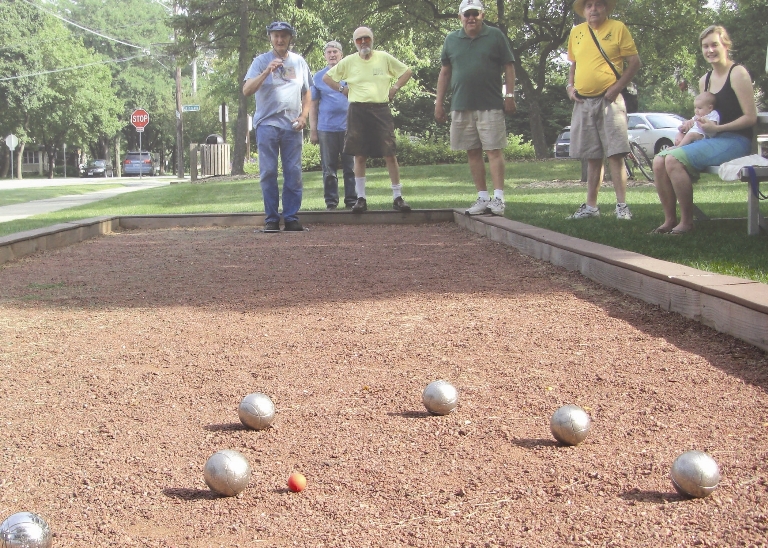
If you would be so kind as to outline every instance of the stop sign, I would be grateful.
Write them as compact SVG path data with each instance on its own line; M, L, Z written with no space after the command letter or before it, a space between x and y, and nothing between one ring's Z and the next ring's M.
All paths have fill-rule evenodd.
M149 116L147 112L143 109L136 109L131 116L131 124L135 127L138 132L142 132L149 121Z

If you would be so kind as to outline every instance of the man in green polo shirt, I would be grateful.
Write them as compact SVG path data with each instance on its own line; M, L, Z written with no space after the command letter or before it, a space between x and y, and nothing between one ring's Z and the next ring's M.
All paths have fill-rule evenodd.
M451 113L450 141L452 150L467 150L469 166L478 195L478 200L464 212L468 215L477 215L489 212L496 215L504 215L504 162L503 151L507 142L505 115L516 113L514 94L515 77L514 58L508 39L501 31L484 23L484 8L480 0L462 0L459 9L459 17L463 27L448 34L445 40L441 56L442 67L438 78L435 117L438 122L445 122L447 117L444 107L445 98L449 87L452 93L450 109ZM488 156L490 172L495 194L491 198L487 189L483 150ZM504 92L502 90L501 72L505 75Z

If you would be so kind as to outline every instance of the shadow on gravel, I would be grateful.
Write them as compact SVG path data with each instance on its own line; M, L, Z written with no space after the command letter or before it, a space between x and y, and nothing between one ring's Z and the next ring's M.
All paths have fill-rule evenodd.
M163 490L163 494L171 498L183 500L213 500L224 497L212 491L208 490L185 488L167 488Z
M232 423L211 424L204 426L205 430L214 432L239 431L244 431L249 430L249 428L240 423L236 423L232 422Z
M642 490L635 488L619 495L624 500L643 503L665 504L671 502L675 502L687 500L686 498L672 491L668 492L664 492L652 490Z
M561 446L563 445L553 440L547 439L537 439L517 439L511 440L512 444L522 448L532 449L532 448L555 447Z
M387 414L390 416L397 417L401 417L409 419L419 419L431 417L437 417L437 415L433 415L426 411L407 411L405 412L391 412Z

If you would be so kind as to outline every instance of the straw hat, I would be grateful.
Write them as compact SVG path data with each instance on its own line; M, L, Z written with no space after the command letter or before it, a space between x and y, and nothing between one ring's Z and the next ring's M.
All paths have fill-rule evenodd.
M584 19L584 6L587 0L576 0L573 5L573 11ZM610 15L615 8L618 0L604 0L607 10L607 15Z

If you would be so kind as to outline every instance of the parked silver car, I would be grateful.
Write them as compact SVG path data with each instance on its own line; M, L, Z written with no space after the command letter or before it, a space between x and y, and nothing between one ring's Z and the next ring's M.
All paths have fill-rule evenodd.
M159 174L160 170L159 165L159 161L156 154L144 151L129 151L123 161L123 175L129 176L142 174L152 176Z
M668 113L634 113L628 115L628 129L630 140L636 141L651 159L662 150L673 145L678 128L686 119L676 114Z

